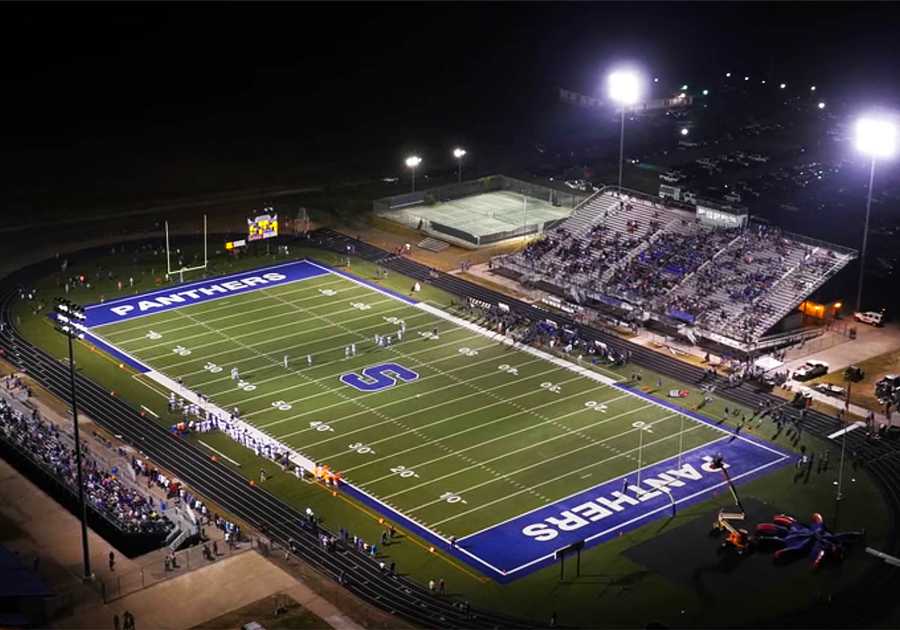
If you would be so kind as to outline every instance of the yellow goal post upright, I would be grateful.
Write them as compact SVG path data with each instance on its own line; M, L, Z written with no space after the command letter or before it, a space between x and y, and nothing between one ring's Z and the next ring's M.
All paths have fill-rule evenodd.
M173 276L177 274L180 282L184 282L184 273L192 271L206 270L208 266L207 218L207 214L203 214L203 263L191 267L182 265L177 269L172 269L171 258L171 251L168 219L165 223L166 263L166 279L168 280Z

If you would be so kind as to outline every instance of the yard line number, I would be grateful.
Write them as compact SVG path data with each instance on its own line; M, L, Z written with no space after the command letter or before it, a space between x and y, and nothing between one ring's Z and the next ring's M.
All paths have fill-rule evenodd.
M455 493L451 492L444 492L439 499L451 504L458 503L468 504L466 503L468 502Z
M162 334L159 333L152 330L148 331L145 337L148 339L153 340L157 340L162 338Z
M390 468L391 472L403 478L418 478L419 476L415 471L404 466L398 465Z
M320 432L331 431L329 432L334 432L334 429L328 424L321 421L313 421L309 423L310 428Z
M332 289L319 289L320 294L324 296L331 297L335 296L337 293L337 291Z
M478 351L474 349L467 347L462 347L458 349L459 354L468 357L473 357L478 355Z
M607 405L597 401L590 400L586 401L584 406L586 407L602 413L606 413L607 409Z
M352 305L351 306L356 309L362 311L370 310L371 306L368 304L360 302L354 302L350 304Z
M179 345L172 349L174 353L180 356L187 356L191 354L191 351L183 346Z
M507 364L501 364L498 366L498 370L513 375L518 376L519 373L517 368L511 366Z
M559 385L548 381L540 383L540 387L549 391L557 394L561 393L561 389Z
M358 442L354 442L347 446L350 450L359 454L369 454L374 455L375 451L370 447L363 443Z
M280 411L289 411L292 407L292 405L282 400L278 400L271 403L271 406Z

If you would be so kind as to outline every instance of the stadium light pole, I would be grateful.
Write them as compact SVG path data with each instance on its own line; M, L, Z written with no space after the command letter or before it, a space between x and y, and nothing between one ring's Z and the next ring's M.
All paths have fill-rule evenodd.
M78 497L80 512L83 558L84 580L91 580L93 576L91 572L86 517L87 517L84 490L80 435L77 411L77 403L75 377L75 367L73 351L73 339L84 339L86 316L82 307L68 300L58 298L55 309L56 330L66 336L68 344L70 387L76 458Z
M462 158L466 155L467 151L458 147L453 150L453 156L457 159L458 165L458 183L461 183L461 170Z
M412 174L412 192L415 192L415 178L416 168L421 164L422 160L419 156L409 156L405 162L407 167L411 168Z
M609 96L611 100L621 106L620 151L618 186L618 191L621 195L623 178L625 113L628 106L636 104L640 97L640 79L637 73L630 71L617 71L610 74L608 80L608 86Z
M860 262L858 286L856 305L856 312L861 312L862 302L865 261L875 167L877 159L882 158L886 159L892 157L896 151L896 139L897 131L896 126L892 121L885 118L863 117L856 122L856 144L857 150L871 158L862 244L860 255Z

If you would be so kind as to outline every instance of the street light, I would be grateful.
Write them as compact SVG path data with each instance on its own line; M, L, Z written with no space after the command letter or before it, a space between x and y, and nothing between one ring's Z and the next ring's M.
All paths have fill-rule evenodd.
M458 147L453 150L453 156L457 159L458 163L458 182L461 183L461 168L462 158L468 153L463 149Z
M83 307L65 299L58 298L54 309L57 331L65 335L68 341L68 350L70 381L70 389L76 458L78 493L80 512L83 557L84 579L89 581L93 577L91 572L86 519L86 505L84 495L84 489L79 424L78 420L75 378L75 366L73 352L73 338L83 339L86 329L85 325L86 317Z
M415 192L415 176L416 168L420 165L422 161L420 157L416 156L411 156L405 159L406 166L411 169L412 173L412 192Z
M863 288L864 269L874 174L876 159L881 158L891 158L896 151L896 140L897 130L894 122L885 118L863 117L856 122L856 149L871 158L870 174L868 188L862 245L860 256L859 278L856 305L856 311L860 313Z
M624 157L624 139L625 111L628 106L637 103L640 97L640 78L634 71L617 71L610 74L608 80L608 89L611 100L622 106L621 119L620 142L620 154L618 188L620 195L622 188L623 167Z

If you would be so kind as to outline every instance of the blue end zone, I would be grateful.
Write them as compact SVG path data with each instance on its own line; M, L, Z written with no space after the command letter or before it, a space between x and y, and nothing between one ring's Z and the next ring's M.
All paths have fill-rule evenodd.
M244 293L325 275L329 270L309 261L303 260L187 283L89 306L85 308L89 328L127 320Z
M726 435L717 440L682 454L680 467L676 457L642 468L640 485L635 471L576 494L554 504L540 508L459 540L458 545L481 561L482 567L490 565L495 580L507 583L554 562L554 551L582 540L590 547L641 526L654 519L671 515L672 499L658 487L668 487L677 506L682 507L706 500L714 490L727 485L721 472L710 467L711 459L719 453L723 456L733 480L745 481L789 462L790 455L742 439L731 440Z

